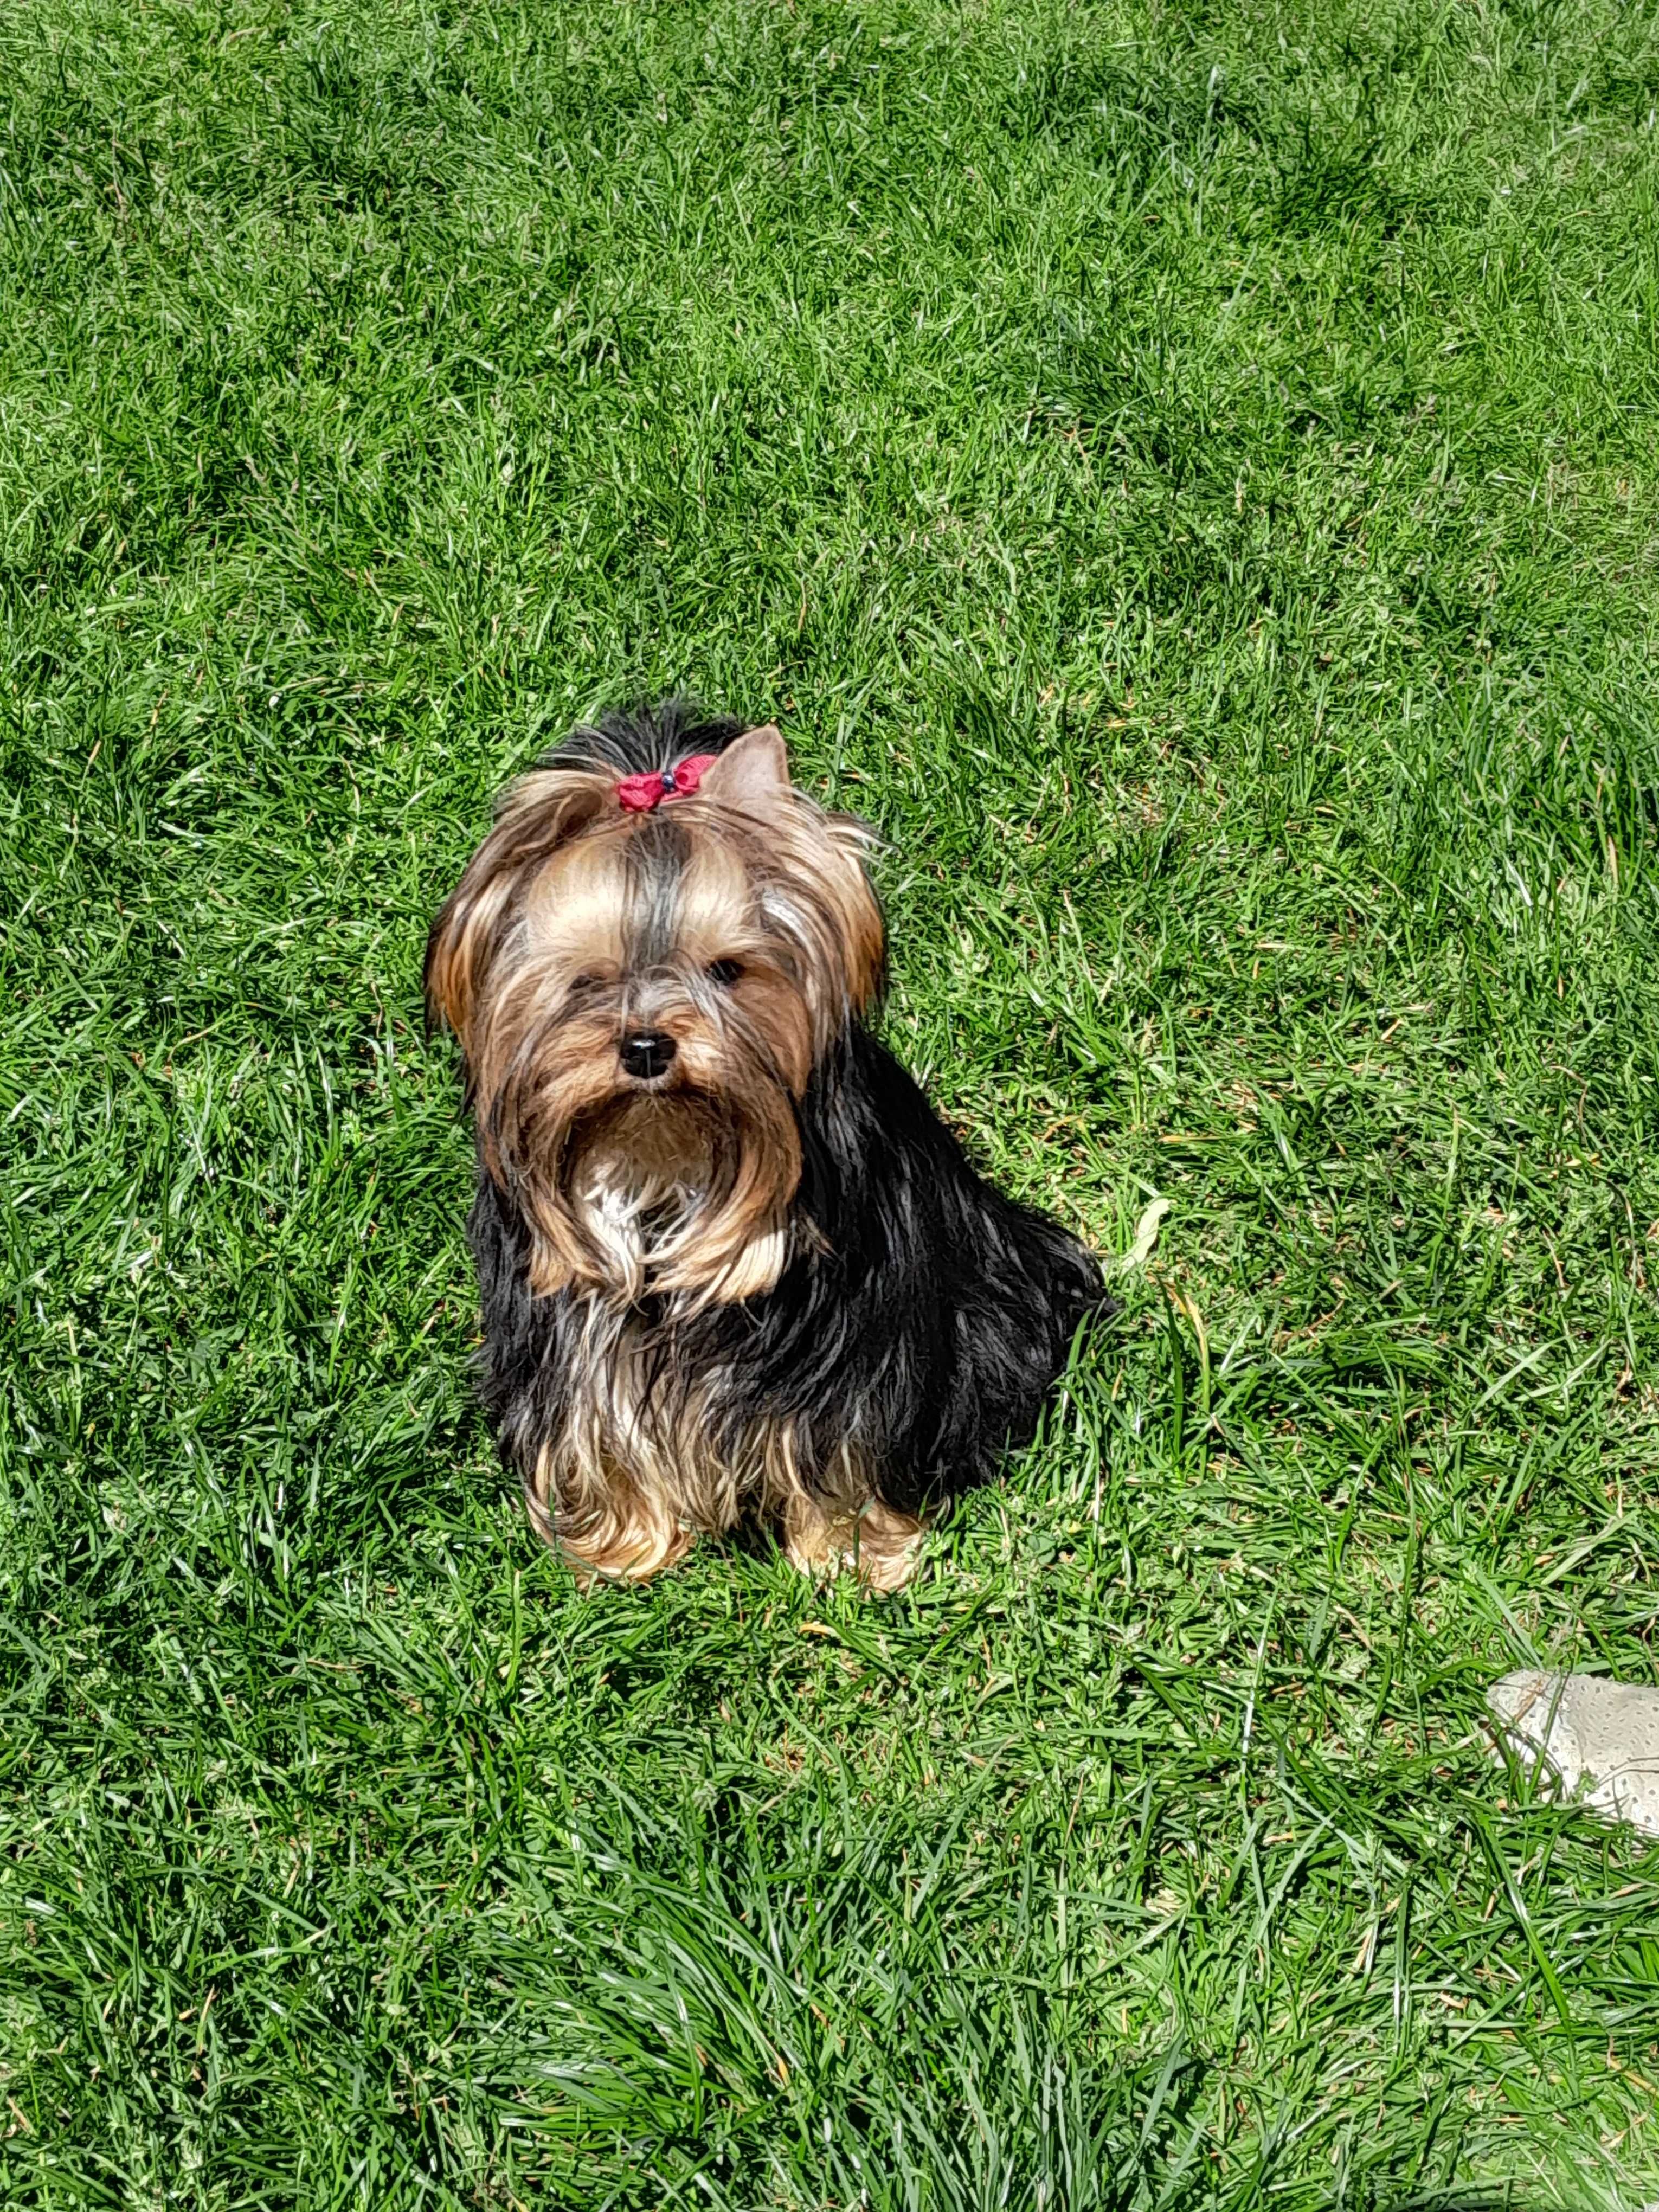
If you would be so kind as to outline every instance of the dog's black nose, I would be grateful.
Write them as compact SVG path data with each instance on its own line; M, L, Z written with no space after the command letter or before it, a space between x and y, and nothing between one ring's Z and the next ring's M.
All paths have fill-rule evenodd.
M665 1074L675 1057L677 1048L675 1038L664 1032L653 1030L629 1034L623 1038L620 1047L620 1060L627 1074L646 1081Z

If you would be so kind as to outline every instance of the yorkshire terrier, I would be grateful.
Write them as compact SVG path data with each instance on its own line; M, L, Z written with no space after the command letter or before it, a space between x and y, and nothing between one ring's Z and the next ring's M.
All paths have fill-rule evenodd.
M670 707L586 726L503 794L495 821L432 927L424 972L430 1017L454 1030L463 1051L479 1164L468 1234L483 1291L484 1400L505 1460L520 1476L532 1522L582 1575L645 1579L750 1513L775 1527L793 1564L813 1576L850 1566L874 1589L901 1588L915 1569L926 1512L939 1498L988 1476L1002 1450L1028 1442L1082 1321L1105 1303L1098 1263L1059 1224L988 1187L905 1071L866 1026L884 980L884 921L865 865L872 833L793 787L781 734Z

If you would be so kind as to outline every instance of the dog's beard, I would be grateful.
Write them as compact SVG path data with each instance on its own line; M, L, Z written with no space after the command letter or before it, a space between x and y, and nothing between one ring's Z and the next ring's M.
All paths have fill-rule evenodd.
M750 1297L774 1286L790 1252L789 1207L801 1173L799 1132L787 1093L770 1085L750 1097L711 1097L688 1090L624 1096L587 1114L567 1132L548 1173L532 1171L520 1177L518 1194L532 1227L531 1280L539 1291L565 1287L623 1305L659 1294L695 1307Z
M600 1256L605 1286L632 1302L641 1297L668 1255L707 1209L720 1181L720 1137L704 1100L683 1095L630 1098L594 1118L572 1139L568 1206L590 1249Z

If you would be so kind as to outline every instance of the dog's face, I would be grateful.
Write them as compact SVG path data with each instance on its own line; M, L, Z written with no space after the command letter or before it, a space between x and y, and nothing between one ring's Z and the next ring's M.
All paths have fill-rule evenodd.
M561 765L532 772L507 793L496 822L434 925L426 961L428 1006L460 1038L485 1170L515 1198L531 1229L531 1285L540 1293L570 1286L629 1303L649 1291L710 1302L745 1298L773 1285L788 1254L787 1212L802 1171L796 1108L816 1063L878 988L884 951L881 914L863 866L866 833L848 817L829 816L791 787L782 739L770 726L739 736L704 769L696 791L629 810L614 768Z

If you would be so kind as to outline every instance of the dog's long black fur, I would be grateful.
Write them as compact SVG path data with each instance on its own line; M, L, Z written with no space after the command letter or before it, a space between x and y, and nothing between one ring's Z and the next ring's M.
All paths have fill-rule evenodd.
M816 1074L799 1109L805 1167L794 1207L814 1228L772 1291L737 1305L712 1306L678 1319L647 1299L634 1318L657 1339L660 1388L719 1367L727 1371L719 1400L734 1437L755 1420L793 1419L802 1440L802 1472L810 1483L848 1437L863 1448L890 1504L910 1511L988 1477L1004 1450L1028 1443L1078 1329L1089 1315L1109 1310L1097 1261L1054 1220L1006 1198L981 1179L906 1070L863 1025L853 1022ZM521 1469L554 1428L584 1350L581 1302L565 1292L534 1297L526 1283L527 1231L510 1195L481 1170L468 1231L483 1293L484 1401L508 1463ZM606 719L576 757L603 759L623 773L647 770L691 750L719 751L743 726L670 711Z

